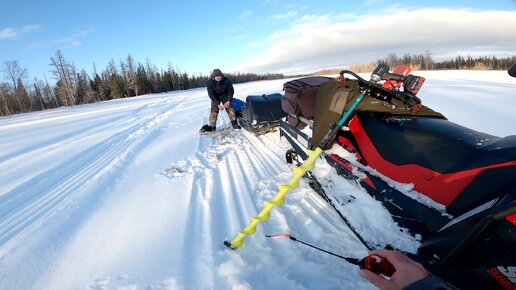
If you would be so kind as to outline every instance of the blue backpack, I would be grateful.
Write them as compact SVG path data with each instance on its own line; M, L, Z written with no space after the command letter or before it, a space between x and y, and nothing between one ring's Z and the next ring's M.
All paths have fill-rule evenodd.
M234 109L234 111L239 113L243 112L246 107L246 103L241 100L236 98L233 98L231 102L232 105Z

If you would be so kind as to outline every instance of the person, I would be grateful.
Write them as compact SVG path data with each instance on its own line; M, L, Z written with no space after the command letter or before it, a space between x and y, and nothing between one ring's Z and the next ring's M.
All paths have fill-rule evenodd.
M449 290L453 289L442 282L433 276L429 274L425 268L421 264L414 261L407 256L400 252L392 250L374 250L369 252L370 255L377 255L388 260L393 265L396 270L389 280L368 270L364 269L360 270L359 275L381 290L398 290L402 289L407 290L440 290L438 289Z
M209 124L202 127L200 131L215 131L219 110L219 105L221 104L228 114L231 121L232 126L234 129L238 129L242 128L238 125L235 112L231 102L233 98L234 93L234 89L231 81L227 78L223 74L220 69L214 69L208 82L207 87L208 94L211 101L210 113L209 118Z

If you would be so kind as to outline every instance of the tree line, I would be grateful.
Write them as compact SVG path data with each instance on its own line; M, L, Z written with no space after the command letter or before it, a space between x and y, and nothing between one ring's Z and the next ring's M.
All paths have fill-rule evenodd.
M467 57L457 56L453 59L440 61L435 61L429 51L427 51L423 54L405 54L402 56L392 53L383 59L377 60L375 66L381 63L389 65L391 67L401 64L409 66L414 70L507 70L512 64L516 63L516 56L502 58L498 58L494 56L487 56L473 57L468 55Z
M385 64L392 68L399 64L408 66L413 70L507 70L512 64L516 63L516 56L501 58L493 56L489 56L473 57L469 56L465 57L461 56L457 56L453 59L439 61L435 61L430 52L427 51L423 54L405 54L399 57L397 54L393 53L388 54L387 56L372 63L358 64L350 66L349 69L356 72L371 72L380 64ZM338 71L333 69L334 73L338 73ZM328 70L323 73L328 74Z
M181 73L170 64L166 69L158 68L147 58L145 63L135 61L131 55L117 63L112 59L105 69L99 73L95 67L92 75L88 74L84 69L78 70L73 63L65 59L61 51L57 50L54 56L50 57L51 74L55 83L50 84L47 77L43 81L35 78L32 82L27 81L28 75L27 69L22 69L17 61L6 61L2 70L5 82L0 82L0 116L51 109L63 106L70 106L114 99L132 97L152 93L158 93L202 87L206 86L209 76L203 75L190 75L186 73ZM401 64L409 66L414 70L476 69L477 70L506 70L516 62L516 56L502 58L492 57L484 57L458 56L454 59L441 61L435 61L430 52L426 50L425 54L405 54L401 56L392 53L374 63L353 65L349 69L358 72L371 72L378 64L383 63L391 67ZM235 83L240 83L259 80L267 80L284 78L283 74L266 74L239 73L225 75ZM341 70L325 70L314 74L336 74Z
M50 57L51 74L55 83L50 84L46 75L42 81L36 78L32 81L27 81L28 75L27 69L21 68L17 60L6 61L2 70L5 82L0 82L0 116L51 109L63 106L71 106L114 99L133 97L146 94L190 89L206 86L209 76L203 75L190 75L186 72L181 73L170 64L166 69L158 68L147 58L145 63L138 62L130 55L117 63L112 59L103 71L97 72L95 65L93 75L88 74L84 69L78 70L74 64L66 59L61 51L57 50L54 56ZM225 75L235 83L240 83L259 80L267 80L284 78L283 74L266 74L239 73Z

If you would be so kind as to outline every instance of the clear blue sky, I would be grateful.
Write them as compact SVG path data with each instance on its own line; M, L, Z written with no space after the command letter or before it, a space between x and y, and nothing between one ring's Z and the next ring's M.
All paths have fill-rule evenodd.
M28 68L29 76L41 78L44 72L50 77L50 59L59 48L67 60L91 74L95 62L98 71L104 70L111 59L117 62L131 54L134 59L143 63L148 58L159 68L167 68L169 63L182 72L193 74L209 74L212 69L218 67L227 72L299 72L346 65L359 62L374 61L391 53L421 54L428 50L436 57L454 56L458 54L509 56L516 54L516 0L466 1L393 1L375 0L357 1L307 0L285 1L278 0L204 1L109 1L19 0L2 2L0 25L0 65L3 70L5 61L17 60L22 68Z

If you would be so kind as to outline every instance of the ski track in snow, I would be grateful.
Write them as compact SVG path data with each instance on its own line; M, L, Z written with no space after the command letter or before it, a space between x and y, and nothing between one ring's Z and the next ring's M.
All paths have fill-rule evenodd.
M235 131L221 136L200 138L199 147L194 158L177 162L162 174L170 178L181 178L188 174L193 174L191 195L187 207L189 208L187 230L183 238L183 280L190 281L198 281L197 285L183 285L189 289L216 289L217 282L210 269L216 268L220 261L216 261L212 258L222 255L225 249L222 243L225 239L231 239L215 232L221 225L225 225L236 232L244 225L237 221L246 221L260 210L252 199L253 193L253 185L258 180L269 178L278 173L277 168L283 165L279 159L268 150L252 144L257 139L249 133L244 131ZM191 251L200 251L199 260L191 259Z
M75 198L74 194L83 186L109 171L123 162L135 147L142 141L143 137L151 131L156 129L180 107L181 100L167 105L155 116L148 120L144 120L113 136L79 153L67 160L36 176L0 197L0 258L18 243L18 239L30 233L32 229L44 223L47 218L66 206L70 200Z

